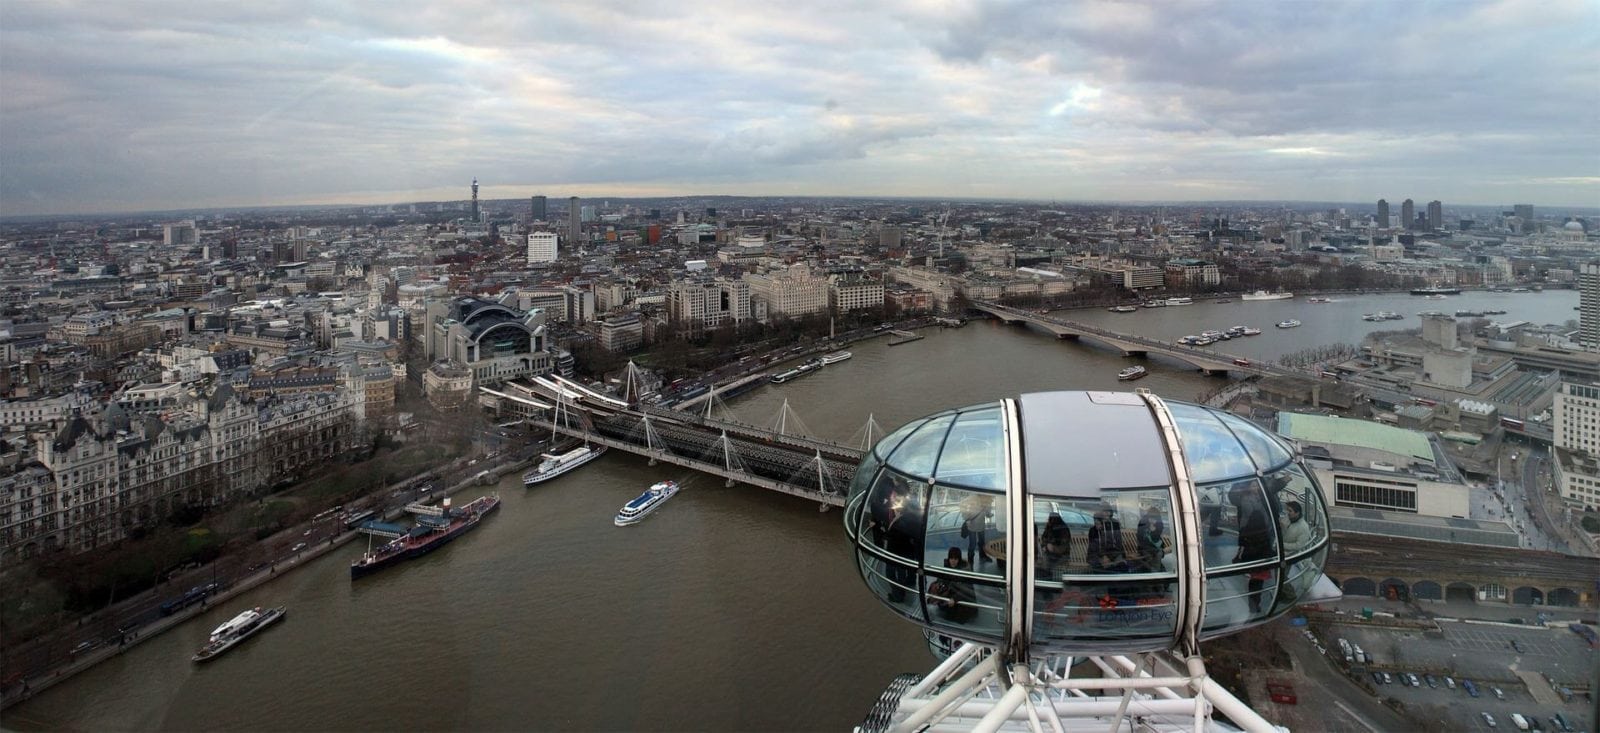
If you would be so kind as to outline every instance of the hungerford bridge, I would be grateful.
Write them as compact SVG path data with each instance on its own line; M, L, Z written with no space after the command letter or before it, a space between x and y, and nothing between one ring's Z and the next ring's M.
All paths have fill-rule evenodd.
M858 463L883 432L871 417L849 446L812 438L786 401L770 425L758 426L732 419L718 394L757 381L757 373L718 386L691 410L669 409L629 402L555 375L480 389L480 404L523 417L532 424L561 434L724 478L729 484L742 483L817 502L825 507L842 507ZM1487 546L1472 546L1469 553L1457 545L1333 529L1340 551L1329 554L1326 574L1342 581L1347 593L1471 601L1476 597L1506 602L1593 607L1596 595L1579 588L1576 579L1599 577L1600 563L1593 558Z

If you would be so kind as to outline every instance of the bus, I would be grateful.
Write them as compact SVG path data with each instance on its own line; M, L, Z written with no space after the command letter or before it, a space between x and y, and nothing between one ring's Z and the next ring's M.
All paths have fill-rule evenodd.
M1503 417L1500 420L1501 426L1507 429L1522 431L1525 427L1525 421L1513 418Z

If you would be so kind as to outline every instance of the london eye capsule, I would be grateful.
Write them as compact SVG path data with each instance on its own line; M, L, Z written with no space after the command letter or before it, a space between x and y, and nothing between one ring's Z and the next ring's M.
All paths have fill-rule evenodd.
M939 634L992 647L1010 656L1193 651L1201 640L1234 632L1275 618L1330 586L1322 574L1330 535L1323 494L1288 442L1239 416L1193 404L1163 400L1142 390L1136 393L1080 391L1032 393L914 419L878 442L864 458L850 487L844 519L864 582L891 610Z

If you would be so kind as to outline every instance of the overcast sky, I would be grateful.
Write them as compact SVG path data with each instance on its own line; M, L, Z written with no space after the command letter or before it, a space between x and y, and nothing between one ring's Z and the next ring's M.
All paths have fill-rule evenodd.
M1505 204L1600 205L1600 1L1568 0L1497 2L1049 2L608 2L213 2L0 1L0 215L330 202L377 203L464 198L475 175L485 197L722 194L908 195L1094 200L1275 199Z

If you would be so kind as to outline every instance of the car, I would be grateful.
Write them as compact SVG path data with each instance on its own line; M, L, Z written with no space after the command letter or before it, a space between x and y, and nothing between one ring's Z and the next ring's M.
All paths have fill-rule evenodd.
M1386 672L1381 672L1385 684L1392 684L1393 678L1390 673Z
M1424 682L1431 688L1436 689L1438 685L1436 679L1430 674L1425 674L1423 677Z
M1513 650L1519 653L1525 652L1518 640L1514 639L1510 641L1510 645Z
M1497 723L1493 715L1488 712L1480 712L1480 716L1487 727L1492 728L1497 728Z
M72 651L74 655L92 650L99 645L97 640L85 640L76 646Z
M1480 696L1480 694L1475 684L1470 680L1463 680L1461 684L1464 690L1468 693L1470 697L1476 698Z
M1238 358L1233 360L1233 364L1239 366L1247 367L1251 366L1251 361L1248 359L1242 358Z
M1375 685L1380 685L1384 684L1383 674L1374 670L1371 674L1373 681Z
M298 553L306 549L308 545L304 542L301 542L294 545L291 549L291 553Z
M305 530L302 535L304 537L308 537L312 535L313 530L309 529Z
M1505 696L1503 692L1500 688L1496 687L1490 687L1491 691L1498 700L1504 700Z
M1443 678L1447 688L1452 690L1456 688L1456 684L1452 676L1447 676Z
M1409 686L1416 688L1421 687L1421 683L1418 677L1413 673L1405 673Z

